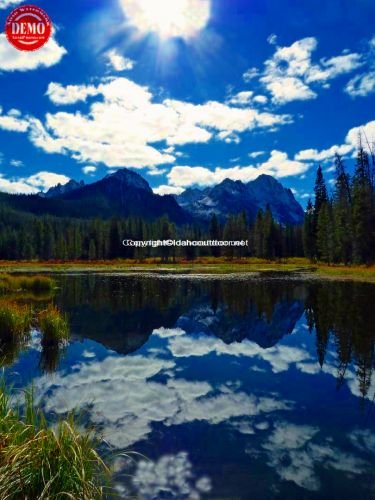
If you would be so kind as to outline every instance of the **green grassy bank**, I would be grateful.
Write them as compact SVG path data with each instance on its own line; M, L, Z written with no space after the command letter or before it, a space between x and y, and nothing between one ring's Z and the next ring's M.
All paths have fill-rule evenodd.
M9 273L50 273L91 272L106 273L110 272L131 273L145 272L150 273L194 274L216 274L253 273L299 273L310 278L341 280L350 280L375 283L375 266L359 266L329 265L321 263L311 263L307 259L299 258L286 259L281 261L270 261L252 258L229 260L221 258L201 258L192 262L184 260L179 260L175 262L161 262L160 259L134 260L94 261L47 262L7 261L0 262L0 272Z

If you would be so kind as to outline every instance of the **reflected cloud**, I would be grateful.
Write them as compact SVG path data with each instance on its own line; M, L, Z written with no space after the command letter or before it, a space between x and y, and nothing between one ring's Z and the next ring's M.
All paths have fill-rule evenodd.
M370 429L356 429L351 433L349 434L349 438L353 445L360 450L368 452L375 456L375 433L370 431Z
M303 488L310 491L318 491L321 486L317 471L318 466L328 469L333 469L350 474L359 475L371 470L371 464L359 457L343 451L332 445L330 440L326 439L323 443L318 441L320 429L316 427L304 425L298 425L282 421L276 423L274 430L262 446L268 456L268 465L273 468L282 480L291 481Z
M161 338L166 338L179 336L185 334L185 331L180 328L173 328L173 329L161 327L161 328L156 329L153 331L153 335L157 335Z
M264 349L254 342L244 340L241 342L235 342L229 345L220 340L215 337L201 336L179 336L175 337L170 337L168 343L168 348L174 357L180 357L203 356L213 353L217 355L227 355L237 357L244 356L261 359L268 362L271 366L273 373L279 373L288 370L291 365L304 361L308 361L313 359L309 353L304 349L282 345L278 345L268 349Z
M143 460L139 462L134 476L132 481L139 495L143 498L175 498L182 499L197 500L201 498L201 493L209 493L211 490L211 482L209 478L205 476L196 479L193 471L193 467L187 453L181 452L175 455L165 455L156 461L149 461Z
M114 448L125 448L145 438L152 430L152 424L159 422L167 426L184 424L195 421L203 421L213 425L233 419L290 410L293 405L282 400L276 395L265 397L259 397L239 391L236 382L226 385L224 394L207 382L192 381L173 377L175 365L175 361L136 355L123 358L110 356L102 361L87 362L75 365L73 372L67 374L59 373L52 377L43 376L35 382L37 402L44 402L46 411L63 414L75 408L87 408L90 413L90 421L101 428L105 438Z

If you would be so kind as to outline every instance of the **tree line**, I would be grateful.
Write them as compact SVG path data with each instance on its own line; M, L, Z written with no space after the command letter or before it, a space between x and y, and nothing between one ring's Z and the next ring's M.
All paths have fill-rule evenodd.
M303 226L281 224L276 221L269 206L258 211L255 220L250 220L245 212L228 215L226 221L222 221L214 214L207 226L195 223L178 227L165 216L153 221L136 217L104 219L84 219L64 218L47 215L35 215L15 210L4 202L0 203L0 259L15 260L97 260L127 258L140 260L152 257L160 257L164 262L178 258L190 260L207 256L229 258L256 257L270 259L305 256L312 261L351 264L368 264L375 261L375 157L371 155L372 161L360 142L353 177L347 173L342 157L336 153L333 193L329 195L321 166L317 171L314 202L308 201ZM123 247L122 242L125 238L140 241L166 239L201 240L248 240L248 247L173 247L145 248Z
M154 221L149 221L138 217L86 220L48 216L39 216L17 211L4 204L0 206L0 260L94 260L128 258L141 260L152 257L160 257L164 261L173 260L179 257L190 261L202 256L225 257L230 259L251 256L270 259L303 255L302 228L297 226L283 226L275 220L269 207L258 212L255 221L250 222L245 213L229 216L224 224L214 214L208 226L194 224L178 227L165 216ZM122 242L125 238L138 241L175 239L192 240L248 240L248 247L173 247L145 248L123 247Z
M303 232L304 255L313 261L317 260L329 263L360 264L368 264L374 262L375 258L375 156L371 154L371 162L368 154L363 147L360 140L353 177L347 173L342 157L337 153L335 157L335 172L334 187L332 195L328 194L321 166L318 167L315 185L315 199L313 204L311 200L308 201L305 217Z
M167 328L172 328L180 316L192 316L194 311L209 306L223 321L211 325L211 332L221 338L228 344L241 341L258 328L258 322L264 320L263 333L276 332L282 336L291 334L304 311L309 330L315 339L317 360L322 367L325 363L335 369L338 388L342 387L350 374L355 372L361 397L361 404L365 405L367 395L372 399L373 393L369 394L375 364L375 309L373 305L372 284L349 282L333 282L311 281L304 284L290 280L262 281L244 280L236 281L236 289L234 294L232 280L141 280L136 277L129 277L125 280L113 280L108 275L97 280L93 274L78 277L64 276L60 277L61 291L56 299L59 307L75 320L75 335L88 337L124 354L133 350L136 345L140 348L149 338L154 328L162 324ZM119 336L108 336L108 332L122 332ZM119 343L113 339L121 338L123 342ZM231 328L235 322L238 328ZM282 309L286 313L280 315ZM125 340L131 338L131 342Z

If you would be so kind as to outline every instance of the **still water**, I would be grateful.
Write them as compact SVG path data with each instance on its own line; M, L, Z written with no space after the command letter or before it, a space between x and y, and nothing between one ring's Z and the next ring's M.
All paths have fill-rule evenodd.
M83 420L102 435L114 455L129 450L146 456L133 455L131 460L120 454L116 459L116 487L121 499L131 495L144 499L174 498L181 499L375 499L375 407L374 356L375 328L374 285L273 278L183 278L135 276L76 275L58 278L59 288L54 300L69 317L72 340L64 352L42 350L38 332L34 332L31 343L21 351L14 349L7 353L7 376L17 389L34 383L37 400L52 419L73 409L79 410Z

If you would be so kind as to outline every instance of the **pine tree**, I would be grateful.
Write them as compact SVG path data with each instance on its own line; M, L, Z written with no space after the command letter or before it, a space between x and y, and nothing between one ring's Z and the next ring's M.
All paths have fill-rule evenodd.
M233 241L235 238L235 231L236 221L234 216L233 215L229 215L223 230L223 240L226 241ZM229 247L224 247L224 255L229 258L233 260L234 254L234 247L228 246Z
M109 238L109 258L112 259L118 258L120 255L120 247L121 243L120 238L119 224L117 219L113 218L110 223Z
M234 224L234 230L233 239L237 241L246 240L248 239L248 232L247 217L245 212L243 211L235 217ZM247 250L246 247L238 246L240 247L235 247L235 252L236 256L241 257L245 255Z
M340 155L336 153L335 162L336 172L335 187L333 203L333 208L334 226L336 245L336 260L347 264L352 260L352 228L351 199L350 184L349 177L345 171L344 164Z
M368 263L373 259L374 245L374 238L373 215L374 205L369 161L368 156L360 143L360 145L357 156L356 166L353 180L352 193L352 210L353 232L353 250L355 263Z
M272 259L275 257L274 224L271 208L267 205L265 214L263 220L263 229L262 233L263 239L263 257L268 259Z
M161 240L167 240L171 239L172 235L170 225L167 217L163 217L162 221L161 222ZM169 257L171 248L167 246L163 246L162 248L161 246L162 261L164 262L168 262Z
M317 172L314 191L315 195L315 200L314 207L316 218L319 216L319 212L321 208L328 200L327 190L326 187L321 166L319 165Z
M88 255L88 259L91 260L91 261L96 259L96 245L94 239L91 238L89 242L89 248Z
M256 257L260 258L264 257L264 249L263 226L263 222L264 214L262 209L260 209L257 214L253 230L254 250Z
M317 224L317 250L318 258L323 261L330 263L333 261L335 248L334 244L333 229L332 213L330 203L326 201L321 207L319 213Z
M316 237L314 223L314 208L312 204L311 199L309 199L307 205L304 222L303 231L303 239L304 255L312 261L316 256Z
M210 239L213 240L220 240L221 234L219 222L216 214L214 213L211 218L209 231ZM215 257L221 256L220 255L221 251L220 247L211 246L211 255Z
M314 191L315 195L314 210L314 226L315 240L316 242L315 247L316 257L320 258L319 252L318 237L318 226L319 216L323 206L325 206L328 202L328 196L325 182L321 166L319 165L317 171L315 184ZM322 234L321 236L321 245L322 243Z

